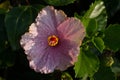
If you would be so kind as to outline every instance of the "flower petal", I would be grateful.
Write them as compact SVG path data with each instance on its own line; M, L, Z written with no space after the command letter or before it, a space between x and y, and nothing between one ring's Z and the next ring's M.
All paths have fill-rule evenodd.
M57 29L60 35L61 33L62 35L65 39L69 39L70 41L74 41L78 44L80 44L82 41L85 35L85 30L81 22L79 22L81 21L75 18L68 18L68 19L59 25L59 27L57 27Z
M50 6L48 6L42 9L42 10L38 15L36 19L37 24L38 24L40 23L38 22L43 23L49 27L51 31L52 30L56 30L56 27L67 18L67 17L62 10L57 11L57 10L53 8L55 7Z
M25 52L27 55L29 59L30 60L35 57L39 55L40 55L39 59L40 58L44 55L43 52L48 46L48 44L47 40L48 36L54 33L55 32L50 32L48 27L45 25L41 23L40 23L38 27L34 22L30 27L29 32L25 33L22 37L20 43L23 48L24 48Z
M25 33L22 37L20 41L21 46L26 50L27 50L31 49L34 44L34 41L31 39L35 38L35 37L37 34L36 30L37 30L35 26L34 28L35 24L33 24L35 23L31 24L29 32Z
M68 67L73 66L75 61L77 60L77 58L79 51L79 47L75 47L77 46L72 44L73 43L68 43L70 42L66 40L63 40L60 46L59 44L57 47L50 47L43 51L42 53L45 55L40 58L40 55L37 56L31 59L33 60L30 61L30 65L32 69L33 68L36 72L46 73L45 74L51 73L55 70L60 70L62 71L68 68Z
M74 61L75 63L77 61L77 57L79 53L79 48L78 44L77 44L74 42L64 39L63 38L60 42L60 46L59 44L58 49L56 49L56 54L54 55L56 55L55 59L57 60L55 61L60 61L57 63L60 63L56 66L56 70L57 69L62 71L68 68L69 67L74 65Z

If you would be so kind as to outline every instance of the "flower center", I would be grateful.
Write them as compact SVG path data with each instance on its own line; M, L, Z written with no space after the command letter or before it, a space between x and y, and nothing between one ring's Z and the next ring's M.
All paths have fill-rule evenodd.
M53 35L48 37L48 42L49 46L56 46L58 43L59 38L57 36Z

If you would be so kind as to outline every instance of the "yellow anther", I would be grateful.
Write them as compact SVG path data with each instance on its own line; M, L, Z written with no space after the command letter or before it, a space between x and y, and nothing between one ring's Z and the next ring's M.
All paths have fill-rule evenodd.
M58 40L59 40L57 36L53 35L52 35L48 37L48 45L51 46L56 46L58 44Z

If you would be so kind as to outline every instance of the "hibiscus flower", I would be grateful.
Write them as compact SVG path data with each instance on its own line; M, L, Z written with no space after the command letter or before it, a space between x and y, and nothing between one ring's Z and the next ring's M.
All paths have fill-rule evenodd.
M71 18L66 15L62 10L57 10L53 8L55 7L50 6L46 6L48 7L43 8L38 15L34 24L33 22L29 28L29 31L24 34L21 38L20 43L21 45L24 49L28 59L30 67L36 71L37 72L46 73L44 74L51 73L55 70L59 70L61 71L65 70L69 67L74 65L74 64L77 60L78 55L80 52L80 46L83 39L85 35L85 31L84 27L80 21L79 19L71 17Z

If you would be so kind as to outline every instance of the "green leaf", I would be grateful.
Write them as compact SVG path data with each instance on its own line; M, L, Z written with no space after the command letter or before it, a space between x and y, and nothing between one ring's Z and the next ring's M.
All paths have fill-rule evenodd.
M114 51L116 51L120 49L120 36L119 38L120 34L120 25L119 24L115 24L113 25L109 25L107 29L105 31L105 38L104 39L105 45Z
M95 18L99 16L105 8L104 3L103 1L97 1L90 7L93 9L89 15L89 18Z
M102 38L98 37L96 37L92 39L92 41L95 47L102 53L104 48L105 48L104 44L104 40L103 42Z
M112 71L116 74L119 74L120 72L120 61L116 58L114 58L114 63L111 67ZM118 54L119 54L119 53L118 52Z
M7 42L7 37L4 23L5 14L0 14L0 38L1 36L0 41L0 52L1 52L5 49Z
M63 74L62 72L61 79L62 80L73 80L70 74L66 72L64 72Z
M6 80L2 77L0 77L0 80Z
M115 77L115 75L112 71L110 67L106 67L102 65L101 65L97 73L95 73L94 78L94 80L116 80Z
M106 13L106 9L103 1L97 1L93 4L94 9L93 9L93 11L91 12L90 16L89 16L90 18L94 18L96 21L98 25L98 31L103 31L105 28L107 23L107 13ZM96 6L94 7L94 5ZM96 5L95 4L96 4Z
M93 36L97 30L97 24L95 20L96 19L90 19L88 26L86 28L86 32L88 36Z
M0 8L7 10L9 9L10 5L10 1L8 0L3 1L5 2L0 3Z
M2 8L0 8L0 14L4 14L8 11Z
M34 21L39 11L42 7L41 5L38 9L38 6L37 8L32 6L22 6L20 7L15 7L11 9L13 10L11 10L6 14L5 21L6 28L9 42L10 42L11 46L13 50L19 49L20 47L19 41L22 34L28 30L28 28L33 21Z
M14 65L15 61L15 56L16 54L12 52L10 48L5 49L4 51L0 52L0 62L1 62L0 66L3 67L10 67Z
M8 48L9 45L8 44L7 36L5 28L4 20L5 18L5 13L1 13L0 16L0 23L1 21L0 30L0 38L1 36L0 41L0 68L3 67L9 67L13 65L14 65L15 57L11 50L11 49Z
M58 6L62 6L70 4L74 2L76 0L44 0L46 3L51 5Z
M85 27L88 27L89 23L90 23L91 19L95 19L95 20L97 24L97 30L99 31L103 31L107 23L107 17L106 10L104 4L104 2L102 1L96 1L92 4L91 5L89 9L86 13L82 18L82 21ZM93 27L93 29L94 29L94 28Z
M78 57L78 60L75 64L75 68L74 66L76 77L78 77L79 78L87 76L92 77L93 76L96 71L97 73L97 71L99 67L99 61L97 56L89 50L85 50L82 48L81 47L80 53Z

